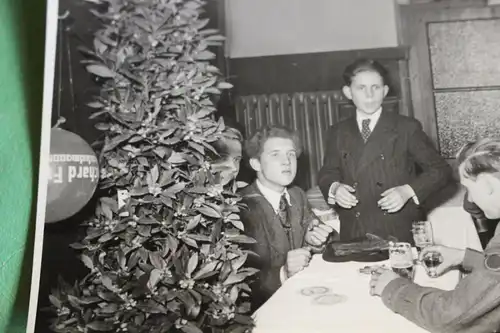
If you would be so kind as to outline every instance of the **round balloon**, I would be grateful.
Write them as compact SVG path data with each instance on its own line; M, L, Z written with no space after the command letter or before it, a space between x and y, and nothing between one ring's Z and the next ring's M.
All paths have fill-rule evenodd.
M46 216L45 223L59 222L72 216L81 210L89 201L95 192L99 178L99 167L96 155L92 148L79 136L71 132L54 127L51 131L50 156L50 172L47 191Z

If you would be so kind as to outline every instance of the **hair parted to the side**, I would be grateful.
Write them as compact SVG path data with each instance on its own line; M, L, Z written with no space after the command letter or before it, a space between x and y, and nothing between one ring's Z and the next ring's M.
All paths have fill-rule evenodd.
M500 173L500 138L486 138L471 142L466 143L459 151L456 156L459 167L459 172L464 178L475 179L479 174L484 173L496 174Z
M285 126L279 125L266 125L258 130L253 136L246 141L245 146L245 151L249 159L255 158L259 158L262 153L263 148L266 141L271 138L283 138L292 140L296 149L297 157L301 154L302 150L301 141L299 136L296 131L294 131Z
M384 84L389 85L388 71L385 67L376 60L370 59L361 58L356 60L345 68L343 75L343 79L346 86L350 86L352 83L354 77L359 73L369 71L378 73L382 78Z

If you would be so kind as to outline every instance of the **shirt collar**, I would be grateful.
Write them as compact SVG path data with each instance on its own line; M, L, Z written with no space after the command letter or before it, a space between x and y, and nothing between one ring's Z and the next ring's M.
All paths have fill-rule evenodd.
M281 192L277 192L264 186L257 178L256 183L259 190L266 199L271 205L275 211L276 213L279 209L279 205L282 194L284 193L288 205L291 206L291 202L289 193L286 188Z
M381 115L382 109L382 107L380 107L377 111L370 115L363 114L357 110L356 113L356 117L358 125L361 127L361 125L362 121L366 119L370 119L370 123L369 125L372 130L378 121Z

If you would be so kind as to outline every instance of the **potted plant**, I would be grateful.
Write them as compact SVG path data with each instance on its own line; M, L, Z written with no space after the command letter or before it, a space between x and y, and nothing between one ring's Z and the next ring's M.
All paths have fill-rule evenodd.
M102 28L95 33L93 48L81 48L86 55L85 66L101 85L101 95L88 105L96 110L90 118L100 119L96 127L104 132L105 137L100 154L100 187L108 194L99 198L93 218L86 222L86 237L73 247L81 251L81 259L90 271L86 277L72 285L62 282L49 297L56 315L51 326L55 332L188 332L243 332L251 330L252 320L249 314L249 279L257 270L244 266L248 253L242 246L254 241L242 233L243 227L239 217L241 205L236 182L224 188L219 184L217 175L211 171L207 152L214 152L211 143L225 135L230 135L221 119L216 119L213 98L232 85L221 80L219 70L209 62L216 56L209 48L221 45L224 38L214 30L205 28L209 20L201 18L204 0L92 0L96 5L94 12L102 21Z

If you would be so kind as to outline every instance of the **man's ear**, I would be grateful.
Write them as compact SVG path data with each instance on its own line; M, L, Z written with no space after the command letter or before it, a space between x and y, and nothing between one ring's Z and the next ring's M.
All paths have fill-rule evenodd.
M480 187L480 188L484 190L486 194L491 195L493 192L495 187L494 185L498 180L499 179L490 174L486 173L482 173L477 176L476 181Z
M384 88L384 98L386 97L389 91L389 89L388 85L384 85L383 90Z
M352 100L352 95L351 88L349 86L345 85L344 85L342 89L343 92L346 97L350 100Z
M251 166L254 171L259 172L261 170L261 166L260 162L258 158L251 158L249 161L250 166Z

